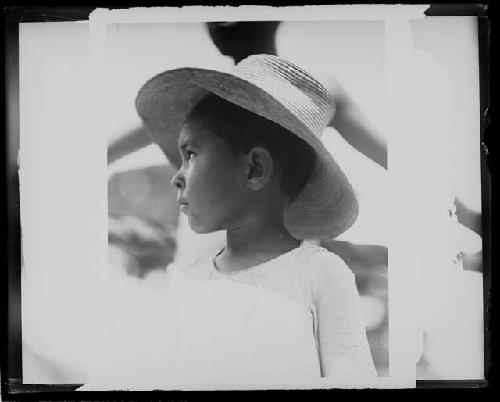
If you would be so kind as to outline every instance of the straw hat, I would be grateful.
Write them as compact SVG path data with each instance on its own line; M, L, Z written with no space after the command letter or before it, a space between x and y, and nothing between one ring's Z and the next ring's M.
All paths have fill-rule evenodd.
M292 235L299 239L318 239L335 237L349 228L358 216L358 203L353 190L345 175L321 141L322 132L333 117L335 108L333 100L325 88L312 76L297 66L276 56L266 55L252 55L236 65L231 73L195 68L181 68L164 72L153 77L142 86L136 98L136 109L153 138L174 165L181 166L177 142L181 128L188 114L203 97L211 93L278 124L295 134L308 143L316 152L317 157L315 169L302 191L285 211L284 223Z

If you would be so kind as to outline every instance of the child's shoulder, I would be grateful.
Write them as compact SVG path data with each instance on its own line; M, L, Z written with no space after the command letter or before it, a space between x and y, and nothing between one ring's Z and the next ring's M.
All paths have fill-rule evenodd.
M311 290L313 294L317 294L321 293L321 289L325 289L340 283L347 281L354 281L354 274L344 261L344 260L334 253L321 246L313 245L309 245L305 251L306 257L301 266L301 277L307 287Z
M326 271L334 273L338 275L348 275L353 273L340 256L319 245L311 244L307 244L305 250L306 260L304 266L305 270L313 272L314 271Z

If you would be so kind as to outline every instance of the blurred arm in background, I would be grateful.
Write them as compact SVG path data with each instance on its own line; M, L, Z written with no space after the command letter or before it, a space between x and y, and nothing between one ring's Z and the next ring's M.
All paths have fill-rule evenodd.
M387 170L387 143L385 137L373 127L369 123L356 103L343 88L341 84L333 76L328 76L325 80L324 84L333 97L336 108L335 114L329 125L335 129L350 145L370 159Z
M38 384L80 384L87 381L88 376L83 368L76 366L71 366L48 356L41 351L31 347L27 343L23 342L22 348L23 370L23 377L29 379L36 378Z
M108 145L107 155L108 165L113 163L118 160L127 155L151 144L152 142L145 127L140 126L122 134Z
M362 115L358 107L336 79L328 77L326 84L327 88L334 98L337 110L331 124L353 147L383 167L387 169L387 145L384 137L373 129ZM256 22L211 22L207 23L209 33L212 40L222 54L229 56L237 63L252 54L268 54L277 55L275 38L280 22L274 21L260 21Z
M458 222L464 226L471 230L480 236L482 236L482 227L481 214L468 208L459 198L455 198L454 202L456 209L456 213Z
M124 274L139 278L143 278L153 271L158 270L162 271L171 263L175 248L175 240L168 231L159 224L153 220L142 217L134 216L109 216L109 228L108 239L109 245L121 250L125 257L125 263L120 260L116 267Z
M221 54L229 56L233 59L235 64L252 54L276 54L276 48L274 39L276 30L281 22L275 21L256 21L254 22L211 22L207 23L208 32L213 42L219 50ZM122 134L108 146L108 164L111 164L123 157L151 144L152 142L145 127L140 126ZM169 158L170 163L176 164L173 158Z

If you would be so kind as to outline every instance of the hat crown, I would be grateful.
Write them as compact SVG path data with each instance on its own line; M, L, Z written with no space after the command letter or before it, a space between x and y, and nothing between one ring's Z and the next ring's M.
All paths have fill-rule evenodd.
M327 89L316 79L297 65L273 55L260 54L247 57L235 66L232 74L249 82L265 91L292 112L316 137L320 138L324 129L335 115L335 104Z

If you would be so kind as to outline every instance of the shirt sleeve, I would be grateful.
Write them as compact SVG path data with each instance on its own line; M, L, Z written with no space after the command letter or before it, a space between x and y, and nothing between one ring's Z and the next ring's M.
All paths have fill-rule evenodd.
M320 355L322 376L340 379L353 379L373 378L377 376L367 339L360 297L356 287L354 275L341 258L326 250L322 250L311 255L306 271L306 284L309 296L316 311L316 332Z

